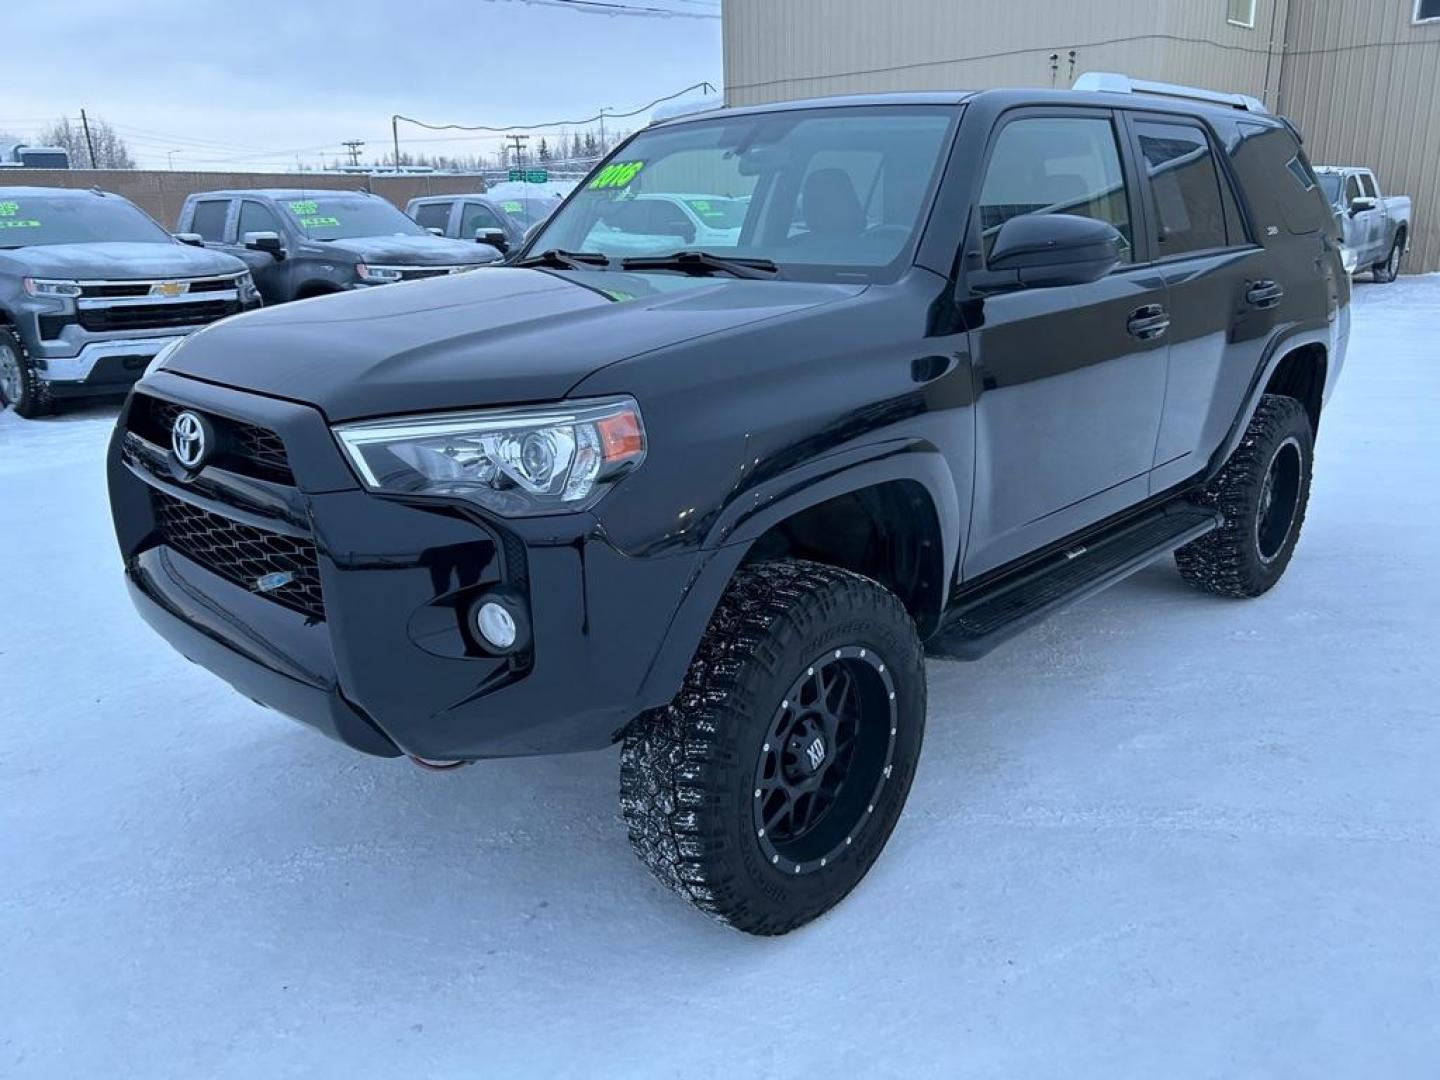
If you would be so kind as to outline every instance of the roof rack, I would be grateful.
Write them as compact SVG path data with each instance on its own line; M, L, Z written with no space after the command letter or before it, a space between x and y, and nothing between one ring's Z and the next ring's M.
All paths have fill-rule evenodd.
M1238 93L1226 93L1181 85L1134 79L1124 74L1107 72L1088 72L1079 76L1072 85L1073 90L1158 96L1211 103L1251 112L1269 114L1268 110L1262 102L1251 96Z

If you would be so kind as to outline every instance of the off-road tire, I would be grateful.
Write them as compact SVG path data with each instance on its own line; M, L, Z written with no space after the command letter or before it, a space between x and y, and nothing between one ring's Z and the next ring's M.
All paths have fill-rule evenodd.
M1174 560L1184 580L1197 588L1223 596L1239 598L1257 597L1272 588L1283 574L1293 554L1305 516L1313 467L1313 432L1307 412L1298 400L1283 396L1265 394L1240 443L1218 475L1195 502L1222 512L1225 522L1220 528L1177 550ZM1268 558L1262 552L1260 517L1262 494L1269 469L1280 461L1281 452L1298 454L1298 484L1287 533Z
M1401 264L1403 260L1405 237L1398 232L1385 259L1372 267L1372 278L1375 283L1380 284L1392 283L1398 277Z
M9 328L0 326L0 354L8 354L18 368L18 394L6 390L5 381L0 379L0 409L8 405L20 416L28 419L49 415L53 410L53 403L47 383L39 377L18 338ZM6 359L5 355L0 355L0 363Z
M814 919L843 899L865 875L890 836L908 795L922 743L926 701L923 654L913 621L899 600L876 582L854 573L803 560L757 563L740 569L716 610L674 702L637 720L624 740L621 761L621 805L633 849L660 881L713 917L743 931L760 935L781 935ZM883 658L895 691L890 768L853 838L822 868L801 873L773 865L756 834L752 801L762 746L786 692L816 659L859 646Z

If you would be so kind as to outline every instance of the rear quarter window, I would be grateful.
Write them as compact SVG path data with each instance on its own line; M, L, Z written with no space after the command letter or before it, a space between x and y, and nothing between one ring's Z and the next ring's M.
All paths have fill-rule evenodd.
M1272 234L1269 229L1282 227L1291 234L1304 235L1334 230L1334 219L1301 146L1287 129L1281 126L1240 121L1236 123L1229 151L1262 240Z

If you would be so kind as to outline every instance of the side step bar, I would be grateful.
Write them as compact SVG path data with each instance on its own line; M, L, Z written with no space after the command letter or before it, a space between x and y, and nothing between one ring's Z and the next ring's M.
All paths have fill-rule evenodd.
M1182 502L1176 502L1129 521L1002 580L972 596L965 597L947 615L939 630L925 645L930 655L965 660L978 659L1005 641L1057 611L1114 584L1157 559L1221 526L1223 519L1220 513Z

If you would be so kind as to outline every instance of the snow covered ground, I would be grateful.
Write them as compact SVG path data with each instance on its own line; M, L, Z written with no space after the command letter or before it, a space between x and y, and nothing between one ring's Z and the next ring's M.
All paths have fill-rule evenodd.
M1353 351L1320 438L1311 514L1287 579L1259 602L1225 602L1188 591L1168 564L1155 566L973 665L932 663L928 743L907 813L870 878L831 916L783 940L752 940L708 922L662 890L632 857L616 814L616 754L488 763L448 776L359 756L247 701L173 653L130 612L109 527L100 458L115 410L100 406L37 424L0 416L0 1076L30 1077L533 1076L1418 1077L1440 1073L1440 596L1435 551L1440 519L1440 276L1356 289Z

